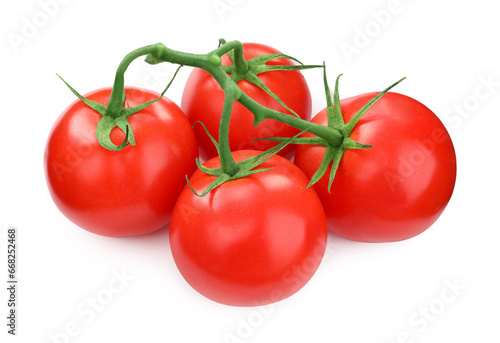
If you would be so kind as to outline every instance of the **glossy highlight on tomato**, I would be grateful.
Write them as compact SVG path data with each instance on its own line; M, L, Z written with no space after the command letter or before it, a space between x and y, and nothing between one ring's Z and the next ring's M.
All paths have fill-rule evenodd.
M196 67L189 76L182 96L181 107L191 122L201 121L206 127L211 135L218 141L219 127L224 100L224 93L221 87L209 73ZM266 151L278 143L263 140L253 141L259 138L274 137L291 137L300 131L281 122L266 119L257 126L253 126L254 114L236 101L233 106L230 123L229 136L230 147L233 151L249 149ZM311 116L311 108L312 104L311 95L306 81L301 72L297 70L289 71L278 70L259 73L258 77L290 108L296 112L302 119L309 120ZM259 103L269 108L293 115L262 89L245 80L240 80L237 84L241 90ZM200 147L200 156L204 161L218 155L215 147L202 127L198 126L195 131ZM244 59L248 60L257 56L279 53L276 49L262 44L252 43L243 43ZM294 65L293 61L283 58L279 58L266 63L268 65ZM292 144L281 151L280 155L291 158L295 148ZM227 55L222 55L222 65L231 65L232 63Z
M184 188L175 206L170 227L170 244L175 263L186 281L197 291L213 301L232 306L256 306L277 302L294 294L308 282L318 267L324 255L327 239L326 219L319 199L313 188L306 188L309 181L299 169L285 158L276 155L258 167L262 169L274 167L268 171L229 181L216 188L204 197L197 197L189 187ZM201 191L215 178L197 170L189 180L194 190ZM232 154L237 162L257 154L257 151L237 151ZM205 166L213 168L221 165L218 157L205 162Z
M111 151L101 147L96 138L96 128L101 115L90 108L79 100L70 105L58 118L51 131L45 149L44 164L47 183L51 195L59 210L70 220L84 229L99 235L115 237L135 236L149 233L165 227L169 222L174 204L185 183L185 176L191 174L195 168L195 159L198 155L197 142L189 122L179 107L169 99L164 97L139 112L131 115L128 119L134 133L136 146L129 145L119 151ZM125 87L126 99L125 107L132 107L157 98L159 94L148 90L132 87ZM104 88L87 94L86 98L106 105L110 97L111 88ZM116 144L120 144L125 138L124 132L115 127L111 133L111 140Z
M341 161L331 188L331 193L328 193L328 177L330 170L314 185L323 204L327 218L329 229L339 235L352 240L366 242L385 242L400 241L416 236L430 227L443 212L453 193L456 177L456 159L454 147L446 128L435 114L423 104L407 96L389 92L371 107L358 123L352 132L351 138L360 143L373 145L372 148L346 151ZM323 146L304 145L297 148L295 162L310 178L320 165L325 150ZM368 93L340 101L345 122L351 119L355 113L377 93ZM312 122L324 125L328 122L326 108L313 118Z

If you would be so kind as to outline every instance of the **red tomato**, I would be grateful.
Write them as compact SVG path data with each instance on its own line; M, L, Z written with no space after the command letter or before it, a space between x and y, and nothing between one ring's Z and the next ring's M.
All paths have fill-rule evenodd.
M218 141L219 131L219 124L223 107L224 94L218 83L205 71L201 69L194 69L190 75L184 90L181 104L182 108L192 123L199 121L203 122L212 136ZM254 115L239 103L235 102L233 108L230 121L229 140L232 151L239 150L251 149L264 151L278 144L270 141L252 141L258 138L271 137L290 137L298 133L298 130L287 125L267 118L256 127L252 126ZM295 111L301 118L309 120L311 115L311 96L306 81L300 71L269 71L258 75L261 79L287 106ZM246 94L264 106L286 113L290 113L263 90L245 80L241 80L237 84ZM200 156L204 161L217 155L216 149L204 130L201 126L196 126L195 131L200 147ZM243 43L245 60L261 55L279 53L279 51L265 45L253 43ZM265 63L269 65L293 65L292 61L282 58ZM281 150L280 155L290 158L293 156L294 146L290 145ZM232 65L228 56L224 55L221 60L223 65Z
M315 186L324 207L330 229L336 234L355 241L374 242L398 241L410 238L421 233L431 226L444 210L452 195L456 177L456 160L454 148L448 132L436 115L421 103L409 97L394 93L387 93L366 113L352 132L351 138L361 143L373 145L372 148L360 150L347 150L341 161L331 188L331 194L327 191L329 168L323 177ZM321 146L299 146L296 151L295 162L310 178L316 171L323 157L325 148ZM377 93L369 93L347 99L341 101L341 109L346 122ZM327 119L326 108L313 118L313 122L326 125Z
M174 204L185 183L185 175L189 175L194 171L197 154L197 143L189 122L179 107L171 101L165 97L128 118L136 140L136 146L127 146L120 151L110 151L100 146L96 138L96 127L101 115L88 107L81 101L76 101L63 112L54 125L47 142L44 161L46 178L51 195L56 205L65 216L79 226L89 231L100 235L118 237L146 234L162 228L168 224ZM159 94L138 88L126 87L126 107L132 107L157 98ZM87 98L106 105L111 93L111 87L88 93ZM116 144L120 144L125 138L124 132L116 128L112 130L111 139Z
M268 304L287 298L303 287L313 275L320 263L325 251L327 236L326 220L322 206L313 188L306 188L309 181L297 167L283 157L275 156L262 164L258 169L275 167L271 170L227 182L216 188L204 197L197 197L188 186L182 192L175 206L170 227L170 241L173 257L182 275L193 288L206 297L220 303L236 306L254 306ZM195 190L202 192L215 178L197 170L189 180ZM256 155L258 151L237 151L232 154L236 161ZM220 167L220 161L218 157L205 162L207 167Z

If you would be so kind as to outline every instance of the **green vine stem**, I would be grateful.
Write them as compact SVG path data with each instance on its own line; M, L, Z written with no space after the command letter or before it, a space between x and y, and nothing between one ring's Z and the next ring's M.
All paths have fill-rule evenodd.
M124 57L117 69L110 99L108 105L107 110L105 115L115 118L121 115L121 113L124 107L125 97L124 88L125 86L124 75L130 64L136 59L142 56L147 55L155 51L159 48L157 44L153 45L142 47L133 51Z
M124 75L128 67L135 59L146 55L145 62L155 64L166 62L179 65L203 69L211 75L224 91L225 97L220 125L219 140L217 146L221 162L220 170L209 170L205 168L197 161L201 170L218 177L214 187L227 180L246 176L262 170L252 170L263 162L264 158L260 157L254 160L236 163L233 158L229 144L229 121L234 101L237 101L253 113L255 126L267 119L277 120L303 131L307 131L316 136L314 142L336 149L344 149L347 143L355 145L346 134L350 134L353 123L345 125L333 125L324 126L301 119L278 98L260 79L257 75L262 72L274 70L298 70L321 67L325 69L324 65L304 65L292 57L284 54L275 54L260 56L246 61L243 54L243 44L237 40L228 42L221 40L219 46L214 50L206 54L195 54L177 51L167 48L164 44L159 43L139 48L126 55L117 69L113 87L108 106L102 105L86 99L63 80L77 97L103 116L98 124L97 137L101 145L110 150L120 150L128 144L135 145L132 129L129 124L127 118L161 98L170 85L173 79L158 99L141 104L132 108L124 108L125 97L124 86ZM291 115L265 107L240 90L237 83L241 79L245 79L263 89L279 103L295 115ZM263 155L267 158L276 153L286 144L293 143L302 144L307 143L303 138L275 138L282 143ZM119 146L113 144L109 137L111 130L117 126L126 133L125 141ZM288 58L300 63L296 65L269 66L264 63L276 58ZM222 57L227 53L233 62L233 66L222 66ZM376 100L391 88L402 80L380 93L378 97L365 106L363 114ZM327 94L327 101L330 108L331 100ZM337 120L340 109L335 109Z
M234 102L236 98L237 91L233 87L229 87L225 92L225 97L224 102L223 109L220 122L219 145L219 154L221 162L221 167L223 172L231 176L235 175L239 170L237 165L232 156L231 150L229 144L229 126L230 118Z
M303 120L297 117L268 108L260 104L240 90L236 83L221 65L221 56L231 51L235 68L240 68L239 73L244 75L248 68L248 64L243 57L243 46L241 42L237 41L231 41L223 44L213 51L204 55L194 55L181 52L170 49L162 45L158 45L158 50L153 52L146 58L146 62L153 64L164 62L180 64L203 69L213 76L221 87L225 94L225 99L223 116L221 120L219 136L219 155L221 156L222 168L232 176L238 171L232 158L227 137L228 133L228 124L230 112L228 109L234 101L238 101L254 114L254 125L257 125L267 118L283 122L300 130L305 130L323 139L333 145L340 145L343 138L342 134L337 130ZM310 66L297 66L296 70L307 68Z

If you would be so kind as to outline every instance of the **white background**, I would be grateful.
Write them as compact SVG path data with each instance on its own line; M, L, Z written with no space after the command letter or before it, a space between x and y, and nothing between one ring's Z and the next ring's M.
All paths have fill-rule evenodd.
M498 152L496 148L500 101L500 20L491 0L464 1L406 0L318 1L221 0L167 1L27 0L2 2L0 6L1 39L0 82L1 115L0 126L0 341L5 342L229 342L321 342L364 343L423 342L500 342L500 305L498 193ZM59 73L82 93L111 84L117 65L125 54L141 46L161 41L173 49L203 54L216 47L220 38L266 43L307 63L327 63L330 82L341 72L341 98L382 89L405 75L407 79L394 90L412 97L431 107L449 129L458 155L458 179L453 197L441 218L426 233L405 242L386 244L365 244L346 241L330 234L327 255L312 281L292 298L264 308L234 308L213 303L192 290L178 273L170 253L167 230L144 237L125 239L102 238L78 228L59 213L48 194L43 173L43 148L50 129L60 112L76 98L54 74ZM7 335L7 295L6 230L12 226L18 227L18 336ZM138 61L127 73L127 83L160 91L168 81L175 67L166 64L154 68ZM313 94L313 114L325 107L321 71L306 71L305 75ZM188 68L183 69L167 96L179 103ZM90 310L87 303L92 297L104 300L99 312ZM116 292L108 299L110 285ZM351 55L342 51L350 45Z

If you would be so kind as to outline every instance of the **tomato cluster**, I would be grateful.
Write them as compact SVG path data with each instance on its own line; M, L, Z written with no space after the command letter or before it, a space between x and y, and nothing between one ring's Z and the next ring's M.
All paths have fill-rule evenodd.
M264 60L271 69L250 69L251 77L239 79L226 68L237 63L236 48L211 61L224 71L223 75L195 68L185 86L181 107L166 98L148 90L130 87L123 88L122 112L137 107L136 113L112 117L108 143L114 150L106 149L99 132L100 120L108 115L106 108L115 89L107 88L91 92L69 106L56 121L47 141L44 161L47 184L55 204L67 218L84 229L103 236L119 237L143 235L169 226L171 252L181 274L196 291L217 302L237 306L258 306L285 299L300 290L312 277L320 264L326 248L328 231L351 240L366 242L394 242L414 237L429 228L441 214L451 198L456 178L456 162L454 148L448 132L435 114L421 103L405 95L388 92L360 114L377 93L367 93L330 104L311 119L311 95L301 70L290 68L297 63L263 44L242 44L243 58L249 60L266 56L277 57ZM223 127L221 116L228 104L227 80L233 80L242 93L236 93L228 129ZM281 111L283 122L269 118L256 120L260 109L266 109L271 117ZM327 128L334 132L322 143L314 133ZM354 118L357 122L346 137L343 127ZM232 152L224 154L224 136L228 139ZM297 138L290 138L308 125L312 128ZM236 170L228 176L227 159ZM335 111L339 131L332 125ZM340 152L329 159L324 159L331 151ZM172 52L172 60L181 61L179 56ZM157 63L159 54L148 58ZM260 139L280 136L274 141ZM243 166L252 165L243 175ZM199 151L204 164L197 159Z

